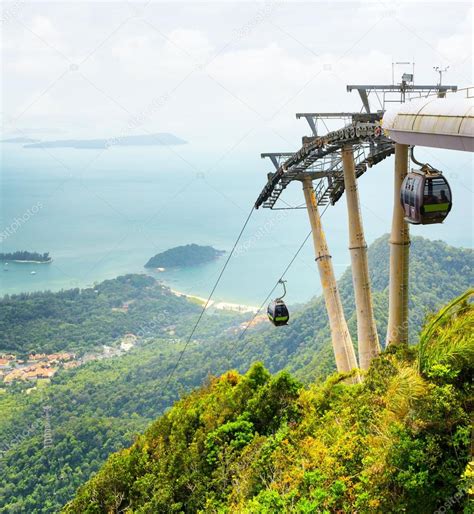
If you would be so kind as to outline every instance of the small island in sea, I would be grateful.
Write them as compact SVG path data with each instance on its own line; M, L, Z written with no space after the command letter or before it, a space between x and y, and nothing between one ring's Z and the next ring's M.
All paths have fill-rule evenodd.
M223 255L225 251L218 250L210 246L201 246L194 243L169 249L152 257L145 265L146 268L161 268L159 269L186 267L195 266L209 262Z
M0 253L0 260L6 262L36 263L48 263L52 262L52 258L50 257L49 252L42 253L25 251L17 251L10 253Z
M170 133L155 133L157 134L134 135L95 139L76 139L32 142L24 145L24 148L63 148L86 149L106 149L113 146L169 146L186 144L188 142Z

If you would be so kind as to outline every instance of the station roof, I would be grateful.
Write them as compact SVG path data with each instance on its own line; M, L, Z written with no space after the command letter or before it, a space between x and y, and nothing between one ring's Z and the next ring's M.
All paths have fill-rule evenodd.
M432 96L409 101L396 108L388 110L383 115L382 126L387 136L396 142L403 144L425 146L474 152L474 87L469 87L447 95L443 98Z

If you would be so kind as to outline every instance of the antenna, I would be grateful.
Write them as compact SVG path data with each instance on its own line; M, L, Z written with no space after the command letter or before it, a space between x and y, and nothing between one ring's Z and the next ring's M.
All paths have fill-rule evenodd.
M433 70L438 73L439 73L439 81L438 85L440 86L442 83L442 76L445 71L446 73L449 68L449 66L447 66L444 68L443 68L440 66L435 66L437 67L433 67Z

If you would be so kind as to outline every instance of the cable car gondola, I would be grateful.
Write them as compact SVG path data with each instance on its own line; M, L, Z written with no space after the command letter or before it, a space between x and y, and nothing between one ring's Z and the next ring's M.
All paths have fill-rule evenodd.
M286 290L285 281L280 279L279 281L283 286L284 290L284 294L280 297L273 300L268 306L267 313L270 321L276 326L287 325L289 320L289 313L287 308L282 298L286 295Z
M413 147L411 153L412 160L422 167L418 170L414 170L406 176L401 186L400 197L401 204L405 214L405 220L412 224L429 224L442 223L451 210L452 204L452 198L450 186L443 174L428 164L421 164L413 157Z

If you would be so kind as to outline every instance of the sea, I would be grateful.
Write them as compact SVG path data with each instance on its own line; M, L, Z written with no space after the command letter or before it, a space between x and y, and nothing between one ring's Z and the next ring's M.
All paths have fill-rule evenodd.
M63 149L29 149L20 144L2 143L0 182L0 252L25 250L50 253L54 261L49 264L21 263L0 263L0 295L37 291L90 287L101 281L129 273L149 273L172 289L207 298L224 264L226 256L205 265L161 272L147 271L143 266L151 256L175 246L193 243L230 251L272 167L271 163L262 161L259 156L244 149L216 159L190 144L177 147L112 147L106 150ZM261 209L254 211L214 295L214 300L259 306L265 299L309 233L309 225L300 184L294 183L282 195L281 210ZM443 225L411 227L411 233L433 239L441 239L454 246L473 247L473 211L472 156L468 153L421 148L416 155L444 171L452 187L454 207ZM393 200L393 156L371 169L358 180L367 243L390 231ZM310 237L285 275L290 305L304 302L322 292ZM330 206L323 215L323 223L337 277L341 275L350 263L345 197L334 206Z

